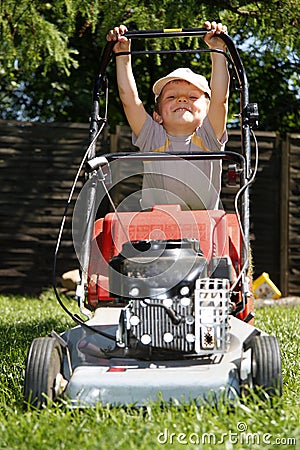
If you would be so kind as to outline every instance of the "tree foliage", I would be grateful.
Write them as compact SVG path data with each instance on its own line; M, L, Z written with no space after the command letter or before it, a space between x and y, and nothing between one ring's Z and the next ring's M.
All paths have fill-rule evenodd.
M251 100L259 103L261 118L260 123L261 129L285 132L300 130L299 105L300 101L297 81L297 69L300 51L299 28L300 5L298 0L241 1L233 0L217 0L210 2L203 0L163 0L156 2L131 0L130 5L125 0L53 0L48 2L37 0L0 0L0 72L1 76L0 115L3 119L74 121L84 122L88 120L93 81L98 69L99 56L104 45L107 30L123 22L131 29L157 29L171 27L201 27L205 20L220 20L228 25L229 31L240 50L249 80ZM182 63L173 57L162 60L147 58L135 60L135 71L143 99L149 109L152 102L150 85L157 77ZM110 73L111 85L110 112L114 123L125 121L116 90L113 66ZM208 60L194 61L190 64L199 65L199 70L209 73ZM191 38L189 44L192 48L195 44ZM233 101L231 115L235 113ZM165 46L174 44L166 41Z

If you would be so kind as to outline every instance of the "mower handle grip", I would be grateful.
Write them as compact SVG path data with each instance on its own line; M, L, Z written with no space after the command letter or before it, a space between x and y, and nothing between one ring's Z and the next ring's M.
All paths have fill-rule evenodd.
M173 37L182 37L201 36L206 34L208 30L204 28L165 28L167 29L153 30L134 30L125 32L124 36L129 39L133 39L137 38L142 39L152 38Z
M123 35L129 39L137 39L160 38L172 38L192 37L205 36L208 31L210 31L205 28L165 28L167 29L153 30L139 30L127 31ZM221 32L217 36L223 40L229 49L233 47L233 42L229 35L225 33Z

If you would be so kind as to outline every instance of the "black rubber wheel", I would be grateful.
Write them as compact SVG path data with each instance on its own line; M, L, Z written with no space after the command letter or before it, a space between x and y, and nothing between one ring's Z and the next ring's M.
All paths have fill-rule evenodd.
M251 341L250 345L252 352L251 362L252 366L252 374L253 386L255 390L259 391L261 388L271 395L282 395L282 373L280 349L277 339L273 336L256 336Z
M25 402L31 405L39 408L47 403L49 400L54 401L56 398L55 385L57 375L62 371L62 350L60 344L55 338L49 337L41 337L33 340L27 356L24 389L24 394Z

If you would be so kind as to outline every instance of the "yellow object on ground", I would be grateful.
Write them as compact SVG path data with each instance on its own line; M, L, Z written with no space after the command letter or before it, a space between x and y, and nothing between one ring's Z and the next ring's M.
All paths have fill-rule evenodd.
M280 298L282 294L281 293L280 291L271 280L268 273L264 272L257 279L253 281L253 293L256 299L257 298L265 298L276 299Z

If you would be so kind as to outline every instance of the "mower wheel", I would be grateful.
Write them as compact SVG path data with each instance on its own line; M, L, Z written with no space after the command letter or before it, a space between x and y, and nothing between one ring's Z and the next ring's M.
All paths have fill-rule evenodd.
M24 389L24 393L25 401L31 405L39 408L46 404L49 400L54 401L57 397L57 388L56 384L62 368L62 349L58 341L52 337L40 337L33 340L27 356Z
M250 343L250 347L252 352L251 363L253 387L258 393L260 388L261 388L271 395L282 395L282 373L280 349L277 339L273 336L255 336Z

